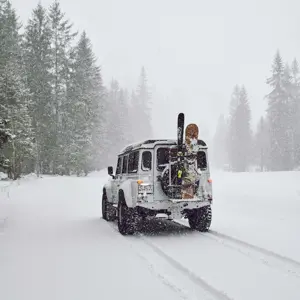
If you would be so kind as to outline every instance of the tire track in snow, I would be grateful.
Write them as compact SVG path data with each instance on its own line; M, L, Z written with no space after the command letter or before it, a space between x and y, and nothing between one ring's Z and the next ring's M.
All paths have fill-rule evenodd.
M135 246L130 241L127 237L124 236L124 240L125 239L129 245L129 246L135 253L139 257L145 262L149 269L152 274L162 281L162 283L168 287L180 296L181 299L186 300L195 300L195 298L193 298L189 297L188 293L184 289L177 286L170 277L166 276L166 274L162 274L162 272L158 271L157 268L156 264L153 264L145 255L141 254L141 250L137 250ZM115 223L107 223L116 233L120 235L120 234L117 227Z
M234 300L223 292L219 291L179 262L170 256L156 245L150 241L138 232L135 236L124 236L124 237L130 245L133 250L148 266L151 272L163 282L167 286L180 295L181 299L190 300L202 299L205 300ZM188 283L184 280L178 279L174 281L174 273L178 273L180 277L187 278ZM117 234L120 234L115 223L108 223ZM158 265L161 263L168 265L162 270L158 270ZM144 253L150 254L150 250L152 250L152 259ZM166 275L166 269L171 269L172 271L168 273L172 275ZM181 283L181 287L177 286ZM199 298L198 294L202 296ZM196 290L198 295L196 295Z
M212 239L226 247L230 248L251 258L257 260L261 262L265 265L285 272L290 275L300 278L300 262L297 261L274 252L255 245L249 243L236 238L216 231L211 230L207 233L199 233L204 237Z
M204 279L197 275L178 261L173 258L164 251L158 246L151 242L148 239L141 235L139 235L144 242L156 252L156 253L167 261L175 268L180 271L188 277L195 284L199 286L204 290L213 295L215 299L222 300L233 300L233 298L229 297L226 293L215 288L204 280Z

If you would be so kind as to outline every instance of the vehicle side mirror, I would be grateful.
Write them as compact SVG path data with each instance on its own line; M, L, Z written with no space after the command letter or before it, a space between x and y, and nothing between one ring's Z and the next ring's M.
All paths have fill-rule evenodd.
M110 166L108 168L108 175L113 177L113 168L114 167Z

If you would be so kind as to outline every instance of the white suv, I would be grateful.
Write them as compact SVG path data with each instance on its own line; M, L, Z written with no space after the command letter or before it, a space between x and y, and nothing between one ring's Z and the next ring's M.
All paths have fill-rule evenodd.
M155 217L159 214L164 214L167 219L172 220L184 218L188 218L190 227L195 230L206 231L209 229L211 222L212 186L207 155L207 146L202 140L198 140L197 163L197 167L200 172L198 185L195 191L195 195L193 199L182 199L180 192L180 187L173 184L172 179L174 162L171 157L176 157L177 145L176 140L148 140L137 144L133 144L125 148L118 156L116 172L113 175L113 167L108 167L108 173L111 177L108 182L104 185L102 200L102 215L104 220L111 221L117 218L119 232L122 234L133 234L136 229L136 225L138 221L147 217Z

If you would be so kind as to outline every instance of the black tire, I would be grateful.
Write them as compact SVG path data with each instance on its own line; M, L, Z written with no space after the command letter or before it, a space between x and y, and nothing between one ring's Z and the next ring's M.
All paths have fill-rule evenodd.
M114 219L114 215L113 211L112 206L107 200L107 196L105 191L103 191L102 200L102 218L107 221L113 221Z
M209 230L211 223L212 219L212 215L211 206L206 206L196 209L194 209L188 217L189 223L191 229L196 230L202 232L206 232Z
M136 220L135 211L133 208L129 208L127 207L125 199L123 193L121 192L119 196L118 207L117 220L118 218L118 228L119 232L123 235L133 235L136 229Z

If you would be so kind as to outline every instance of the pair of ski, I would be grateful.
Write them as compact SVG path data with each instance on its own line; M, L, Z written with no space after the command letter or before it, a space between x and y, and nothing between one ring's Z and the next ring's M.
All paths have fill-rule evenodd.
M176 184L181 186L181 193L182 199L194 199L196 180L197 180L194 173L193 168L196 164L197 156L193 152L193 147L198 141L198 126L195 124L190 124L186 127L185 132L185 146L183 141L184 133L184 128L185 118L184 113L179 113L177 123L177 145L178 149L177 154L177 162L176 166L177 177ZM191 168L188 166L192 166Z

